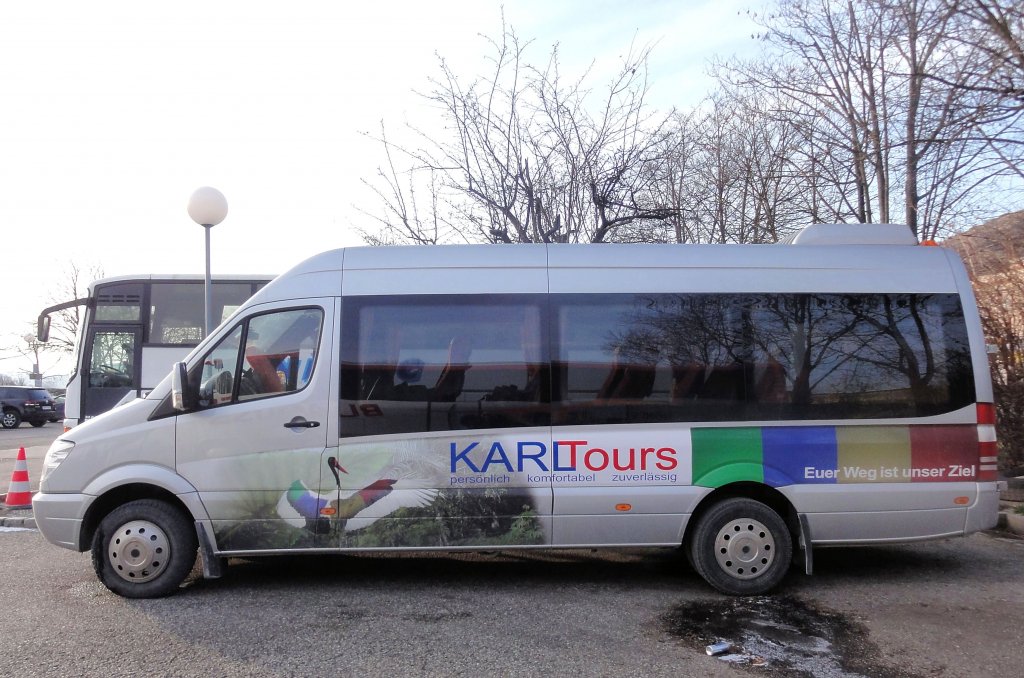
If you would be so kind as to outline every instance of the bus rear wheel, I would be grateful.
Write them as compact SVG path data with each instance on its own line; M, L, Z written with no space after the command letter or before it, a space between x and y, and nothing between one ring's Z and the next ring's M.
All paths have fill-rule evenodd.
M690 560L697 572L713 587L723 593L731 595L759 595L769 591L781 582L788 570L792 556L792 537L783 519L773 509L758 501L745 498L732 498L717 503L701 516L693 532L689 545Z
M130 502L115 509L102 520L92 542L92 561L98 577L107 588L122 596L130 598L154 598L168 595L176 590L194 566L198 546L195 531L181 511L163 501L144 499Z

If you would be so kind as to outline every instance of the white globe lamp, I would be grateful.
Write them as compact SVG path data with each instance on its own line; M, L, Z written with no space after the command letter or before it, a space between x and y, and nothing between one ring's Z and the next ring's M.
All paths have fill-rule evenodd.
M206 257L204 303L205 312L204 325L204 336L208 336L211 329L211 277L210 254L210 231L212 227L222 222L228 213L228 205L225 196L218 190L212 187L204 186L195 190L190 197L187 208L188 214L193 221L204 227L205 235L205 253Z

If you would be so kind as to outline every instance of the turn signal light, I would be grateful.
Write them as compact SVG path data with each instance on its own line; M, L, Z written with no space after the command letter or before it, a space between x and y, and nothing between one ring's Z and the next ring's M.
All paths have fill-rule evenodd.
M959 496L954 499L954 504L959 505L966 505L970 503L970 498L966 496Z
M332 516L337 513L336 509L328 506L321 509L319 513L324 516Z
M616 511L624 512L628 512L632 509L632 505L627 503L620 503L615 506Z
M980 425L996 425L996 409L994 403L977 403L977 423Z

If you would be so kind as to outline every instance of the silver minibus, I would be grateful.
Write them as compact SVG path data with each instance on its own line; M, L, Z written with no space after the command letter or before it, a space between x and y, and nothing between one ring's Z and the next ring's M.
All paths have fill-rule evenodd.
M280 276L250 298L147 395L84 422L52 443L34 505L37 524L50 543L91 553L98 576L109 589L128 597L162 596L177 590L201 554L205 576L219 577L228 557L317 552L682 547L696 571L716 590L735 595L758 594L777 586L797 559L809 574L815 547L912 541L960 536L995 526L998 505L992 391L978 312L965 270L954 252L918 244L907 227L887 225L815 225L777 245L542 245L351 248L320 253Z

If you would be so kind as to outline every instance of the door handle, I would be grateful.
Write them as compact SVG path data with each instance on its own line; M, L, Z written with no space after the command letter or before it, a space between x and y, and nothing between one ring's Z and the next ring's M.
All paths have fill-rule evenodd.
M316 421L308 421L301 417L296 416L289 422L282 425L286 428L292 429L309 428L315 428L320 426L320 422Z

